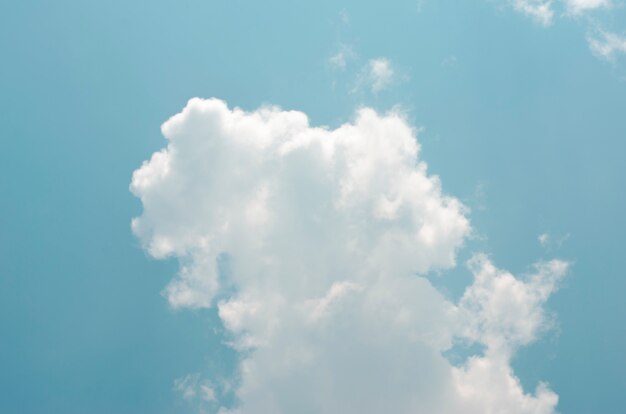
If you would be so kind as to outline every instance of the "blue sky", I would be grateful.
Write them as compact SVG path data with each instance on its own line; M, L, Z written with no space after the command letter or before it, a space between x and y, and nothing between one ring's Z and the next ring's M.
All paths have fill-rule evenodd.
M552 17L534 11L542 2L471 0L372 2L166 2L4 1L0 7L0 111L2 122L0 237L0 413L192 413L237 405L234 391L215 385L225 378L236 378L241 355L231 347L234 331L225 328L215 306L174 310L163 292L179 270L178 253L157 261L142 246L151 236L132 234L130 220L143 214L145 204L128 191L133 172L167 143L159 127L194 97L217 98L250 112L269 104L306 113L311 126L325 125L330 130L355 121L357 109L368 106L383 114L396 107L407 125L419 128L420 158L441 179L443 193L457 198L471 210L467 215L473 229L456 252L457 264L428 272L426 278L455 305L474 278L464 263L480 251L486 253L496 266L516 274L532 273L532 263L557 259L570 263L570 270L547 302L545 318L556 317L553 327L517 349L510 363L528 394L543 380L559 398L557 410L564 413L619 413L624 409L626 322L625 281L620 260L625 246L624 190L626 139L626 12L622 2L554 2ZM213 385L219 402L186 397L177 387L186 379ZM598 8L576 11L571 4L596 4Z

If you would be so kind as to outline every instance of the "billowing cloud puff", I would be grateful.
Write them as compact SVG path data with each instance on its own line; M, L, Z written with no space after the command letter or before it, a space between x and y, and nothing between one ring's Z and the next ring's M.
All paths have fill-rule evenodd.
M523 280L496 268L485 255L478 255L469 263L475 279L458 303L446 299L423 275L455 266L456 254L471 230L465 207L457 199L443 194L438 177L427 174L427 165L420 160L416 132L398 112L381 115L370 109L360 109L354 122L333 130L311 127L305 114L267 106L251 113L229 108L221 100L192 99L181 113L168 120L161 129L169 142L167 148L157 153L133 174L131 191L143 201L144 213L132 221L133 230L150 254L158 258L174 256L182 263L179 274L164 291L173 307L217 307L224 326L232 337L231 346L241 352L236 407L222 410L231 413L511 413L553 413L559 397L542 382L532 394L524 392L509 363L516 349L533 341L550 322L541 308L567 270L567 263L556 261L537 264L534 272ZM441 355L459 342L480 344L485 349L456 367Z
M303 298L323 294L336 280L374 278L389 273L412 274L455 265L455 252L470 229L463 207L456 199L442 195L438 177L427 177L425 164L417 161L418 147L413 131L398 113L381 117L369 109L361 110L355 125L345 125L333 131L310 127L304 113L280 111L276 108L264 108L252 113L228 109L222 101L193 99L182 112L165 123L161 129L170 142L166 150L157 153L133 175L132 190L143 202L144 214L133 221L133 231L144 241L149 252L157 258L173 255L180 258L183 264L179 277L168 289L168 296L173 306L208 307L220 288L216 259L227 253L232 259L232 283L238 288L293 289L288 293Z

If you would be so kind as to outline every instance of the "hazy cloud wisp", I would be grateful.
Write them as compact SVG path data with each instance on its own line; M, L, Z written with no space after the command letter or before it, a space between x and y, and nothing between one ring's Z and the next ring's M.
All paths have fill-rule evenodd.
M355 91L365 88L370 89L372 93L376 94L387 88L392 84L395 77L395 71L390 60L386 58L377 58L373 59L370 59L362 69L356 81Z
M599 57L611 61L615 59L615 57L621 54L626 54L626 36L621 36L615 33L606 32L602 31L598 36L589 36L588 39L589 45L593 53Z

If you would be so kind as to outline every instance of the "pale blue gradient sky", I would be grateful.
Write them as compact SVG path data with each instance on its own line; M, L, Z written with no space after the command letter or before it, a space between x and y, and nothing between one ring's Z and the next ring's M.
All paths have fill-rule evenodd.
M425 128L419 137L431 172L441 175L444 190L462 199L472 210L470 217L479 236L460 253L461 263L475 251L490 252L498 265L519 273L537 259L557 257L574 262L573 270L548 307L558 315L559 328L519 354L513 364L524 385L546 380L560 396L559 410L564 413L620 413L625 405L626 285L622 260L625 246L626 88L624 61L607 62L591 54L585 37L602 22L614 30L626 30L623 7L588 18L560 17L551 27L543 27L498 1L422 1L369 2L203 1L95 2L62 0L5 2L0 5L0 109L2 147L0 161L0 413L164 413L193 411L173 389L173 380L194 371L207 376L226 375L233 370L234 353L223 345L215 312L171 311L160 292L177 269L176 263L149 260L131 234L129 221L141 211L140 203L128 191L131 172L164 144L158 126L194 96L217 97L249 110L267 102L308 113L313 124L335 126L351 118L358 106L367 105L383 111L400 104L414 125ZM394 83L375 94L355 87L362 68L371 58L387 57L396 71ZM462 265L444 280L433 281L455 297L471 278ZM328 61L345 44L354 52L343 70L333 70ZM546 231L555 242L543 249L536 238Z

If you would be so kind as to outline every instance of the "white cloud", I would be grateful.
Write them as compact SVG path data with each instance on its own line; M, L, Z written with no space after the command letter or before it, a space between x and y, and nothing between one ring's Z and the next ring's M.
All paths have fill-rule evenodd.
M626 54L626 38L615 33L605 32L601 32L599 36L592 36L588 37L589 46L594 54L599 57L610 61L615 59L618 54Z
M602 8L607 8L612 5L610 0L564 0L565 5L568 13L574 15L579 15L583 13Z
M554 16L554 12L551 0L512 0L513 7L518 11L529 16L542 25L547 26L551 24Z
M372 59L365 65L357 79L356 90L365 87L369 88L373 93L377 93L387 88L393 81L395 72L389 59L385 58L375 58L377 59Z
M534 274L523 281L509 273L499 270L483 255L477 255L469 263L475 278L474 284L466 290L459 304L459 309L464 315L462 319L464 332L463 336L483 344L487 347L486 355L495 354L501 357L509 357L516 348L534 341L538 332L545 327L548 320L542 309L543 304L557 287L558 282L566 274L568 263L556 260L545 263L536 264Z
M550 238L549 234L547 233L543 233L538 236L538 240L540 244L542 247L546 247L548 245Z
M469 231L469 224L460 201L442 194L438 177L426 175L426 163L416 161L420 149L411 128L397 112L380 116L370 109L361 109L355 123L344 125L334 131L310 127L306 114L266 107L251 113L228 109L222 101L193 99L182 113L172 117L161 129L169 141L168 148L157 153L133 174L131 189L143 201L144 213L133 221L133 231L144 243L149 253L158 258L173 256L183 259L178 279L166 291L173 306L208 307L219 288L215 259L223 252L244 252L255 261L245 263L246 276L254 281L260 269L278 267L279 272L308 273L325 272L334 266L333 283L337 275L362 273L366 264L369 272L388 270L388 260L396 258L392 268L422 272L454 265L455 252ZM323 278L318 281L324 293L330 285ZM286 253L292 260L283 259Z
M452 369L458 392L464 399L468 407L484 407L475 411L462 412L553 413L559 397L548 388L547 384L539 383L533 395L525 394L510 365L511 359L517 347L533 342L541 331L549 328L552 319L546 316L542 306L557 287L559 282L567 272L568 264L557 260L536 264L534 273L524 281L507 272L498 269L483 255L477 255L468 263L474 274L474 283L465 291L458 308L461 315L462 331L460 336L485 346L484 355L470 357L464 365Z
M567 263L556 261L537 264L534 273L523 280L497 268L484 256L478 255L469 263L475 279L458 304L446 299L423 275L431 271L455 266L456 253L471 231L466 209L457 199L443 194L438 177L428 174L426 163L420 160L416 132L398 112L381 115L368 108L359 111L354 122L333 130L311 127L304 113L267 107L251 112L228 108L223 101L192 99L181 113L168 120L161 129L170 143L134 173L131 189L142 200L144 213L133 221L133 230L154 257L176 256L182 265L178 276L165 291L173 307L218 307L219 316L233 338L232 347L242 352L237 408L220 412L245 414L306 412L395 413L553 413L559 397L542 383L533 394L524 392L509 363L516 349L533 341L550 322L541 308L567 270ZM481 344L486 349L456 367L441 355L458 341ZM217 259L226 252L232 262L228 274L219 274ZM180 390L191 389L183 379Z

